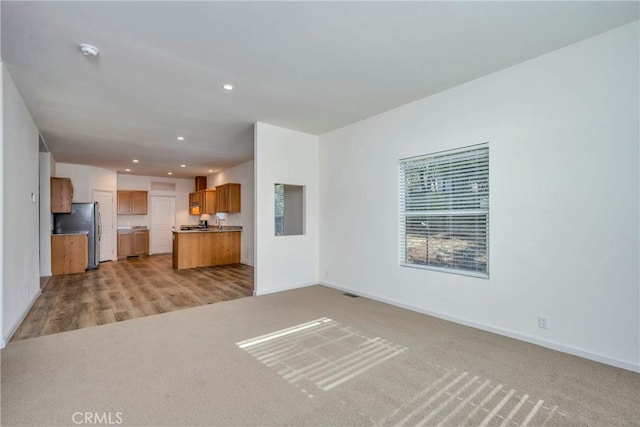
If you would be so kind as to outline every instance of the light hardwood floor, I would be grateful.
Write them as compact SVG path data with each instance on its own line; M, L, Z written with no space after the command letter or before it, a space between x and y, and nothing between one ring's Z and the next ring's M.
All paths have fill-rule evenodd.
M250 296L253 292L253 268L244 264L177 270L173 270L171 255L154 255L149 257L131 258L125 260L102 263L98 269L79 274L52 277L13 337L13 341L146 316Z

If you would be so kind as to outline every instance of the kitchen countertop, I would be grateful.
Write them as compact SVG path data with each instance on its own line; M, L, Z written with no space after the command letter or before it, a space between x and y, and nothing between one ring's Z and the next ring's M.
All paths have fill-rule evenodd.
M126 226L119 225L117 228L118 231L140 230L146 230L148 229L147 226L136 226L124 225Z
M63 233L52 233L52 236L64 236L83 235L88 235L88 231L85 231L81 232Z
M231 232L238 232L242 231L242 226L224 226L220 229L217 227L213 226L206 229L184 230L174 230L173 233L210 233Z

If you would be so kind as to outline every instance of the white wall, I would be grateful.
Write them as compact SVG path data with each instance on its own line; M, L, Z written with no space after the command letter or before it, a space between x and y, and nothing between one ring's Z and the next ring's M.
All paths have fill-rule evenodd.
M317 283L319 279L318 270L318 249L319 245L318 212L319 180L318 169L318 137L313 135L256 122L254 143L255 169L256 258L255 283L255 294L263 294ZM274 183L294 184L306 186L306 234L301 236L275 236L274 223Z
M39 132L7 69L3 65L3 149L3 219L3 263L2 338L6 343L39 294L39 241L38 222L39 212L37 200L32 201L32 194L37 198L39 183L38 173L39 157Z
M150 204L152 195L165 196L175 196L176 217L176 228L184 224L195 223L188 214L189 198L189 193L195 191L195 182L191 179L185 179L141 176L122 174L117 174L117 186L118 190L140 190L149 191L148 200ZM117 225L143 225L151 228L151 215L117 215ZM151 190L151 182L175 183L175 191L171 191Z
M227 183L241 183L241 212L234 214L226 214L227 218L222 225L239 225L243 227L241 239L241 262L254 267L254 223L255 219L254 210L254 161L252 160L207 177L207 187L210 188ZM201 215L202 219L207 219L210 225L215 223L215 215ZM197 220L199 217L191 217Z
M320 224L320 272L325 283L464 323L633 370L640 370L639 127L638 23L636 22L452 89L346 127L320 137ZM401 267L398 263L398 159L487 141L490 147L490 280ZM550 317L550 328L544 331L537 326L538 314Z
M74 188L73 203L92 203L92 190L101 190L114 192L114 201L118 181L116 172L111 170L91 166L63 163L56 163L56 177L70 177Z
M53 217L51 213L51 189L50 180L51 176L55 176L55 164L50 153L39 152L39 202L39 248L40 254L39 258L40 266L40 277L52 276L51 265L51 234Z
M305 190L303 186L289 185L284 185L284 192L283 197L284 235L295 235L304 233Z
M4 257L4 176L4 145L4 92L3 88L4 84L4 68L5 68L0 55L0 224L3 224L0 227L0 348L5 348L4 323L4 312L3 308L4 304L3 300L4 288L4 280L2 272L4 271L4 265L3 261ZM0 24L1 22L1 15L0 17Z
M116 201L117 181L117 172L110 170L92 166L64 163L56 163L53 176L70 178L73 186L73 203L89 203L93 202L92 195L92 190L99 190L112 192L114 197L112 217L112 225L117 223ZM110 257L112 261L117 259L116 250L117 239L115 234L115 230L112 230L113 236L113 253ZM100 259L107 260L106 256L103 252ZM41 228L41 235L45 232Z

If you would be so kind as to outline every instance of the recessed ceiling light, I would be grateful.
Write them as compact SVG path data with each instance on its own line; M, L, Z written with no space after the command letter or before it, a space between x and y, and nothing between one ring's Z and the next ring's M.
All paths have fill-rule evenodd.
M179 165L183 168L184 168L187 166L184 164Z
M172 172L168 172L168 175L172 175L173 173Z
M128 168L124 170L127 172L128 172L132 171Z
M177 140L182 141L184 140L184 137L183 136L179 136L178 135Z
M212 170L208 170L209 173L212 173L214 171Z
M233 85L227 83L222 86L223 88L224 89L228 91L232 91L234 89Z
M140 160L136 159L131 160L134 162L132 163L139 163L139 161Z

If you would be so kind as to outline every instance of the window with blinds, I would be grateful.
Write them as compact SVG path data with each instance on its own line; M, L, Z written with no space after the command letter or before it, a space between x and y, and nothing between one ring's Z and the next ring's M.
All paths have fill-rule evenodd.
M419 267L488 278L489 192L489 149L487 143L455 150L401 160L399 165L400 183L400 264L406 266Z

